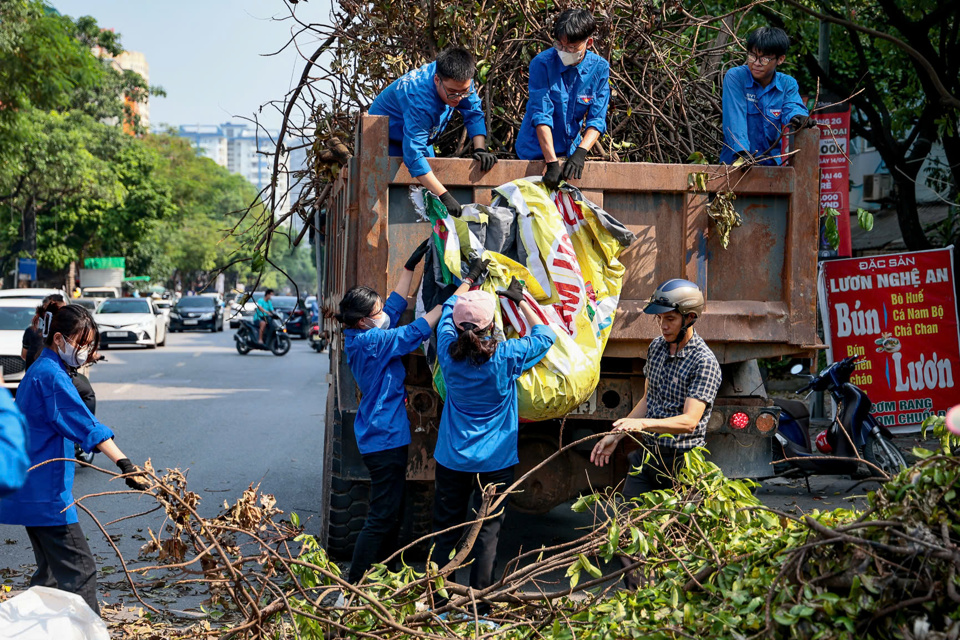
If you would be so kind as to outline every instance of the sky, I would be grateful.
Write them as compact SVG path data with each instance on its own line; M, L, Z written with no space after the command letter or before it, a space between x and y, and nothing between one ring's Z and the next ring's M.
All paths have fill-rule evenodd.
M277 22L270 18L289 15L282 0L74 0L48 0L63 14L75 17L89 15L95 18L101 28L111 28L121 35L121 44L128 50L144 52L150 69L149 84L163 87L168 97L150 97L150 128L162 124L218 124L230 121L239 122L239 116L251 117L263 103L282 98L299 78L304 63L294 48L272 57L261 55L276 51L289 39L291 21ZM315 0L298 4L297 16L305 22L325 22L329 14L329 0ZM265 109L259 116L268 128L278 129L281 117L275 110ZM308 56L312 52L310 39L299 42Z

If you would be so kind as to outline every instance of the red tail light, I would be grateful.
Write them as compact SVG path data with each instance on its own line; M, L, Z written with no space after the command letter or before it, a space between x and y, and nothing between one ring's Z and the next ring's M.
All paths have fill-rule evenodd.
M729 420L729 424L732 428L737 429L743 429L748 426L750 421L749 417L746 413L742 412L736 412L731 416Z

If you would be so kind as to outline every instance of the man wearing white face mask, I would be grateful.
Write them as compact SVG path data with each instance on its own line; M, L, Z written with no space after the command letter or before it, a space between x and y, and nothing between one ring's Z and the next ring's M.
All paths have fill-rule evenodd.
M27 423L27 451L31 467L22 489L0 501L0 523L25 526L37 561L37 568L30 585L53 587L80 595L95 612L99 612L97 597L96 565L80 526L72 492L74 474L73 445L78 443L86 453L97 449L116 464L122 474L135 474L136 468L113 441L113 432L95 418L82 401L70 378L68 367L81 367L98 346L98 330L90 313L82 307L50 301L41 310L41 332L45 349L28 369L18 388L16 402ZM142 491L148 487L133 475L124 479L131 489Z
M609 63L591 50L596 23L591 13L583 9L568 9L559 15L553 25L554 46L532 59L529 70L529 95L526 112L517 138L516 151L518 158L526 160L544 159L548 165L542 182L552 190L563 180L580 179L587 154L606 129L606 118L610 95L609 80ZM561 168L558 156L566 156L567 160Z

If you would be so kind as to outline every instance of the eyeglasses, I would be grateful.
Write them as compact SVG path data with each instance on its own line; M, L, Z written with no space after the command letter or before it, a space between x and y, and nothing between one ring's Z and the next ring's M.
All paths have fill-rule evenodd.
M443 83L439 76L435 76L436 81L438 82L448 100L461 100L473 94L474 90L472 86L465 92L451 92Z
M578 53L581 51L581 47L577 45L569 45L565 46L555 40L554 47L558 50L567 53Z
M759 56L749 51L746 56L748 63L755 63L759 60L760 66L766 66L777 59L775 56Z

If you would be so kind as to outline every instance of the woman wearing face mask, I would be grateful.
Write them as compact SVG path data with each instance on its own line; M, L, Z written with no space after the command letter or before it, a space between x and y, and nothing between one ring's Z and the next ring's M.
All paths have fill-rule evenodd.
M585 9L566 9L556 19L553 25L554 47L540 53L530 63L527 107L516 142L516 155L523 160L545 160L547 166L542 183L555 190L561 181L581 178L587 154L606 129L606 117L610 97L609 62L591 50L597 25L592 13ZM561 155L567 158L562 168L558 159Z
M82 401L67 370L82 366L98 346L99 339L97 327L88 311L82 307L51 302L43 308L39 327L45 348L27 371L18 388L16 402L28 425L28 451L31 467L56 458L73 458L73 443L79 444L84 451L100 450L125 474L135 472L135 467L114 442L112 431L96 419ZM96 565L78 521L76 506L71 506L75 464L59 460L31 469L22 489L0 502L0 523L26 526L37 562L37 570L31 580L31 586L48 586L79 594L95 612L99 612L96 588ZM127 477L125 483L134 490L147 489L136 477Z
M66 304L61 294L52 294L43 299L42 303L37 308L30 326L25 329L22 341L22 348L21 357L26 363L25 367L29 368L41 354L44 348L44 340L39 328L43 315L47 310L52 311L60 308ZM77 368L69 367L68 371L81 399L93 415L96 413L96 395L88 377L80 372ZM95 453L86 453L79 446L75 444L75 453L78 459L84 462L92 462ZM91 353L86 362L91 364L99 359L99 353Z
M384 302L370 287L355 286L345 293L340 303L340 312L335 316L344 326L344 348L350 368L362 394L354 425L357 444L371 478L368 514L355 546L348 578L351 583L358 583L371 565L386 558L395 550L403 506L408 445L411 441L409 420L406 413L405 369L400 358L414 351L430 337L440 317L441 309L439 305L411 324L400 327L396 326L407 306L406 296L414 293L412 286L415 268L429 248L429 238L417 248L408 260L396 288ZM486 263L476 258L457 292L464 293L485 271Z
M531 305L523 299L523 286L514 278L507 290L497 293L517 304L532 329L528 336L499 343L492 335L496 307L494 295L483 291L472 291L452 297L445 302L437 333L437 352L447 393L434 454L436 462L436 493L434 505L434 531L443 532L436 535L433 558L442 567L467 528L453 528L474 518L481 504L483 487L494 484L501 491L514 481L514 467L518 462L518 404L516 382L522 373L541 360L557 339L554 330L544 324ZM505 499L497 516L484 522L469 556L473 561L469 585L479 591L493 584L498 539L506 505ZM479 614L489 613L489 606L484 603L477 606Z

